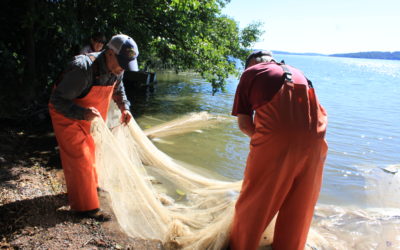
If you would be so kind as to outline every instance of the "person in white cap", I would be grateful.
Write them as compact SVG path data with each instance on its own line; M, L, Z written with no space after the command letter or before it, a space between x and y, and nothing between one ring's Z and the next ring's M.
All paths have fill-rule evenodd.
M67 186L68 198L71 210L82 216L89 217L102 221L111 219L110 215L101 210L97 193L98 185L95 164L95 147L93 139L90 134L91 121L96 117L102 117L105 121L111 99L115 101L121 111L121 123L127 124L131 120L130 103L126 96L122 80L124 70L137 70L137 57L139 53L137 45L133 39L126 35L121 34L112 37L104 51L76 56L69 64L56 82L50 98L49 109L53 126L59 147L61 160Z

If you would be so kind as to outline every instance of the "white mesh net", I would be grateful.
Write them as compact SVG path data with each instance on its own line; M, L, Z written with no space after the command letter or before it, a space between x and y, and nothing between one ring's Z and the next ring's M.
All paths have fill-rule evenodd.
M234 211L234 205L241 187L241 181L233 182L214 179L201 174L187 168L156 148L148 136L161 136L194 130L223 119L211 116L206 113L194 114L166 123L143 132L134 119L126 126L119 125L117 113L111 112L108 117L109 121L107 126L102 119L93 120L91 132L96 143L96 165L99 175L100 186L110 193L113 210L120 225L129 236L147 239L157 239L162 241L167 249L173 248L194 249L221 249L226 246ZM265 245L271 243L274 226L272 222L264 233L260 244Z

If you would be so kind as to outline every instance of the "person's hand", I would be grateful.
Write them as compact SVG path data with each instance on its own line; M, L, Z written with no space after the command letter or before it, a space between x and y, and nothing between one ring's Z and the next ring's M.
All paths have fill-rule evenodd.
M99 111L95 108L94 107L90 107L86 109L84 113L84 119L88 121L92 121L95 117L101 117L101 115Z
M128 124L132 117L132 115L129 110L125 110L123 111L122 112L121 119L121 123L124 124Z

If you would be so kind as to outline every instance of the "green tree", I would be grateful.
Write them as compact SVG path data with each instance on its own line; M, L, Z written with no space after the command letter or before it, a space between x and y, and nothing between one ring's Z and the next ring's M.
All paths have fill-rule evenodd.
M230 0L78 0L5 0L1 11L0 68L4 73L0 90L0 118L24 107L46 102L53 82L64 68L66 62L74 56L92 33L98 31L104 32L108 38L117 33L125 33L134 38L138 45L140 53L139 59L141 70L147 65L154 70L165 68L181 71L191 70L199 73L212 84L213 91L223 90L227 75L238 73L232 58L244 59L250 46L258 39L262 32L259 28L259 23L252 24L240 31L236 21L221 14L221 10Z

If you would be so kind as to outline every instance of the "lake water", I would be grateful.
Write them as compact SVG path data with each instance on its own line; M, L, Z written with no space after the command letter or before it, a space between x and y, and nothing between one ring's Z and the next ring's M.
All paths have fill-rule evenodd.
M396 169L400 172L400 61L342 58L315 56L276 55L277 60L284 59L286 63L301 69L313 83L321 104L327 109L329 122L327 134L329 149L324 171L324 181L312 227L329 239L334 249L391 249L400 248L400 173L395 173ZM230 114L238 78L229 78L225 93L218 93L213 96L210 84L192 74L157 73L158 85L155 93L144 98L137 98L133 101L132 110L143 129L181 116L190 112L206 111L210 113L227 117L229 121L211 129L163 138L155 143L157 147L172 157L234 180L242 179L248 149L249 139L239 131L234 118ZM393 168L393 172L384 171L389 167Z

